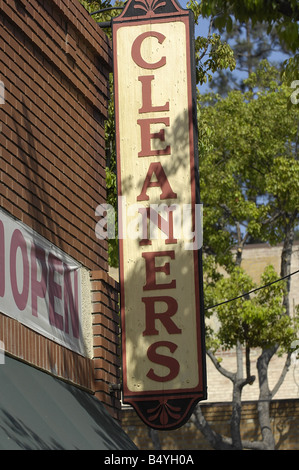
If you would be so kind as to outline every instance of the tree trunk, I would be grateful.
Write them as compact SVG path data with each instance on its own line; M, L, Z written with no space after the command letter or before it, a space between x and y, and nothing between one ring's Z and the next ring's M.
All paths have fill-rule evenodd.
M161 450L161 445L159 436L158 431L154 429L149 427L148 429L148 433L151 440L152 440L153 444L155 450Z
M243 446L242 445L242 441L240 432L240 428L242 408L241 398L242 390L242 386L241 388L238 380L234 385L233 390L232 413L230 426L231 432L232 443L232 447L237 450L242 450Z
M236 348L237 362L237 369L236 378L233 384L233 392L232 409L232 413L230 425L233 448L241 450L242 448L242 441L240 432L240 428L242 408L242 404L241 400L242 390L243 386L241 385L243 382L243 358L242 347L239 342Z
M290 276L291 273L291 262L292 252L294 240L294 225L292 220L286 227L286 230L281 257L281 277ZM290 289L291 279L292 278L288 277L286 284L287 285L286 294L284 295L283 304L286 310L286 315L290 315L289 295Z
M233 448L231 439L221 435L213 430L208 423L205 418L202 412L200 405L197 405L191 417L191 420L202 433L209 443L213 449L218 450L232 450Z
M265 450L275 450L275 442L272 429L271 430L270 411L270 404L272 397L269 387L268 380L268 369L269 363L271 359L276 352L277 348L270 349L264 350L258 359L257 364L260 392L258 404L258 412L259 422L260 428L262 435L263 446Z

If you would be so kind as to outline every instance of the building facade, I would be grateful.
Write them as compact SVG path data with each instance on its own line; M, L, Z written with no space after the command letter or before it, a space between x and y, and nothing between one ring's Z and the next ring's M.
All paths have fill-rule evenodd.
M116 435L113 428L120 419L120 395L118 389L120 378L118 298L118 284L108 274L107 242L96 238L96 207L106 201L105 166L105 127L109 96L109 74L112 68L111 45L106 35L77 0L54 0L50 2L42 0L0 0L1 53L0 58L1 103L0 248L0 336L2 355L2 380L8 383L14 375L8 373L10 366L16 370L29 366L27 377L35 371L75 388L78 393L85 393L83 400L97 400L92 406L102 405L103 418L114 437L103 442L99 439L99 447L132 448L133 444L120 428ZM8 433L2 439L18 444ZM12 419L15 408L12 403L11 411ZM45 437L45 445L51 446Z

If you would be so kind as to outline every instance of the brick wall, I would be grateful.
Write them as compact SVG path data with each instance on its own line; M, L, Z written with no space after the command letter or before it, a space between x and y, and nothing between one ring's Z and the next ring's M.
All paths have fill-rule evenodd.
M104 405L109 412L115 419L120 420L121 407L119 386L120 382L120 340L118 300L119 290L118 283L102 270L90 271L91 291L91 311L93 338L93 351L92 358L82 356L64 347L37 333L16 320L5 315L0 312L0 339L5 347L5 353L40 369L48 372L75 385L79 386L94 394Z
M120 384L120 371L118 318L118 285L107 273L108 266L107 241L95 238L95 208L106 200L104 128L109 98L109 76L112 66L111 45L108 38L77 0L0 0L0 80L5 85L5 103L0 106L1 141L0 207L26 224L80 263L89 274L90 289L83 303L90 302L91 348L95 356L84 357L42 336L24 325L0 312L0 339L4 344L6 353L94 393L115 418L119 418L120 398L118 390L111 391L111 384Z
M91 392L94 390L94 365L92 359L76 354L70 350L38 334L29 328L23 325L16 320L0 313L0 339L3 343L5 347L5 354L19 359L33 366L50 373L75 385L77 385Z
M299 450L299 399L295 400L276 400L271 403L271 421L277 450ZM212 449L202 434L193 423L189 422L177 430L164 432L159 430L158 435L162 450L210 450ZM149 430L139 418L133 410L127 410L122 412L122 426L125 431L138 447L141 450L154 450L153 440L149 436ZM230 436L230 429L231 407L229 403L202 404L202 410L206 419L214 430L227 436ZM259 429L256 402L245 402L242 409L241 432L242 438L248 440L257 440L261 438Z
M120 419L120 392L117 387L120 382L120 339L118 297L118 283L111 278L108 274L101 271L95 271L91 273L92 287L92 298L93 306L92 310L94 339L94 365L95 369L94 384L95 395L102 401L110 412L115 418Z
M111 50L106 36L91 18L77 0L26 0L6 1L0 0L1 32L0 80L5 84L5 105L0 108L2 127L1 140L3 144L1 159L0 206L24 222L88 268L107 270L107 241L98 241L94 234L96 206L106 200L105 177L105 163L104 120L107 114L108 76L111 66Z

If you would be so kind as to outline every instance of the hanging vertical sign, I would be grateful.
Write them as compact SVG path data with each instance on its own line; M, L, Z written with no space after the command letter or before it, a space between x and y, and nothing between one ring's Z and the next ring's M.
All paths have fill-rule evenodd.
M185 424L197 402L206 398L206 391L201 258L201 241L200 206L198 198L198 178L196 166L196 109L193 46L193 18L190 11L184 10L173 0L129 0L120 16L112 20L113 36L115 109L118 182L118 221L120 268L123 375L123 401L132 405L146 425L158 429L173 429Z

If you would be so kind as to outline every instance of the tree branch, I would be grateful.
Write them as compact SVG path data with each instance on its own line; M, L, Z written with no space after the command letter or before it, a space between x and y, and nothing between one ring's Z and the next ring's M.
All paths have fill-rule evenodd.
M291 353L288 353L283 369L279 378L276 384L273 388L271 392L271 398L273 399L274 396L278 391L283 382L288 371L290 366L291 360Z
M222 375L226 377L233 382L235 382L236 378L236 374L230 372L221 366L219 362L210 349L209 351L208 349L207 354L208 356L211 360L216 368Z
M206 45L200 57L199 56L199 61L201 61L205 55L207 51L209 45L209 41L211 34L213 23L213 16L210 20L208 33L207 38L208 40Z
M209 424L206 420L202 412L200 405L197 405L190 419L191 422L201 431L203 435L214 449L219 450L234 450L232 439L228 437L223 436L212 429ZM244 440L242 443L243 448L247 449L260 450L264 450L266 445L261 441L253 441Z
M261 224L265 226L266 225L270 225L274 223L277 219L283 215L283 211L281 210L280 210L275 213L277 214L275 214L271 217L261 222Z
M232 439L221 435L213 430L208 423L205 418L202 412L200 405L197 405L190 419L201 432L213 448L219 450L233 450L232 443Z

